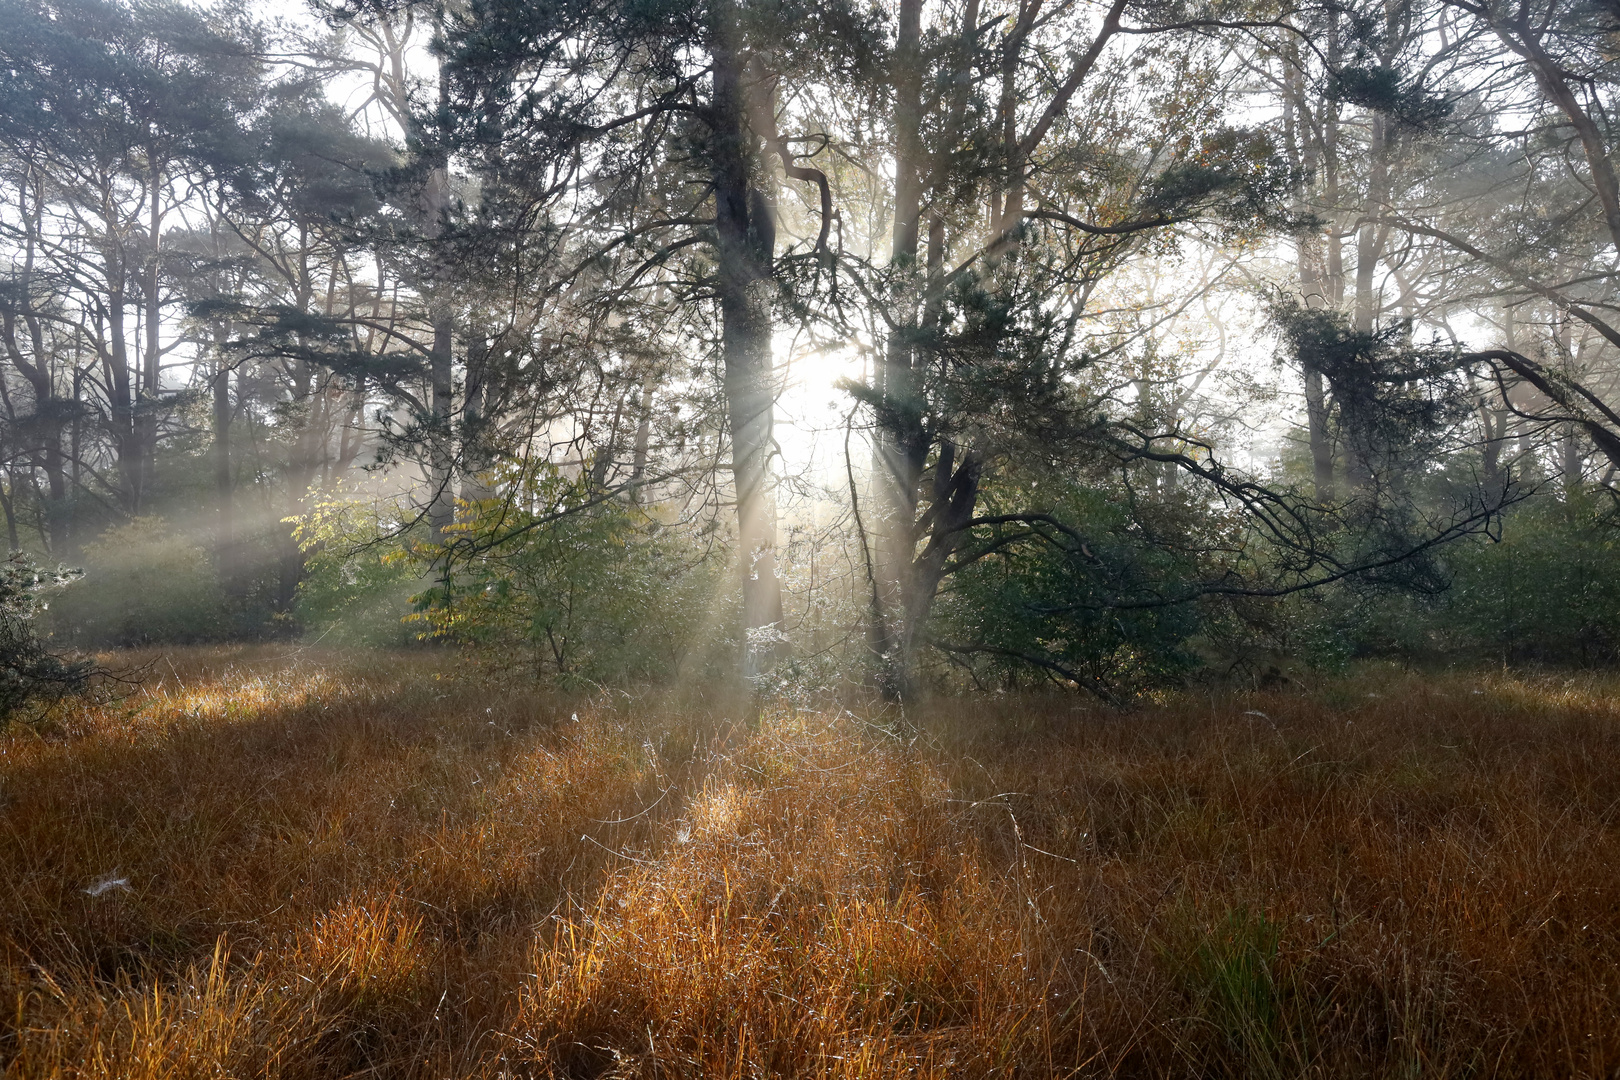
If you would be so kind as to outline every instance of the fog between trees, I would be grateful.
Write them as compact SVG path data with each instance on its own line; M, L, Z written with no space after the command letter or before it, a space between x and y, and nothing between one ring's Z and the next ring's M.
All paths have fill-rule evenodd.
M1115 700L1195 674L1263 680L1366 656L1610 664L1620 648L1620 572L1614 567L1620 191L1612 158L1620 12L1607 3L1338 3L766 0L362 3L293 9L0 0L0 511L30 589L56 581L33 567L84 567L41 614L25 601L16 614L63 648L288 636L376 646L442 640L564 684L743 677L794 696L865 684L902 700L931 687L1060 686Z

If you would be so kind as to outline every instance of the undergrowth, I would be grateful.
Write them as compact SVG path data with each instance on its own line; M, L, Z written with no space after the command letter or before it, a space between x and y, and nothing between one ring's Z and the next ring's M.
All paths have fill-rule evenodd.
M1619 1065L1620 855L1620 710L1612 683L1490 675L1423 680L1386 671L1321 687L1236 697L1182 695L1127 713L1060 698L974 697L870 717L621 694L568 701L482 678L445 655L198 650L157 661L140 693L65 713L53 730L15 730L0 740L0 1059L6 1077L991 1076L1610 1076Z

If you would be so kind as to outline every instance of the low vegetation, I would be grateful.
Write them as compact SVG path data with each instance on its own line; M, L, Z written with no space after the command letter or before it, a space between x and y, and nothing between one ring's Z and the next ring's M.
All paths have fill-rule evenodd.
M1620 853L1620 707L1612 679L1459 674L1427 679L1392 669L1246 695L1183 693L1125 712L1061 696L983 697L898 713L688 704L677 694L566 699L492 680L437 653L347 654L268 647L197 650L158 660L133 696L62 712L53 728L16 727L0 743L0 972L5 1008L0 1067L10 1077L361 1076L1609 1076L1620 1063L1620 882L1612 872Z

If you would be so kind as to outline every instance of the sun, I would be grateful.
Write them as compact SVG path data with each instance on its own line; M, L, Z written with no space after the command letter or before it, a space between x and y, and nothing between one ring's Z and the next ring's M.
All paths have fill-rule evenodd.
M773 430L779 453L776 475L822 485L842 483L846 473L845 451L846 439L856 463L866 460L865 443L857 416L855 432L845 432L856 402L842 382L864 382L870 377L871 351L860 343L807 347L788 333L781 333L773 341L780 387Z

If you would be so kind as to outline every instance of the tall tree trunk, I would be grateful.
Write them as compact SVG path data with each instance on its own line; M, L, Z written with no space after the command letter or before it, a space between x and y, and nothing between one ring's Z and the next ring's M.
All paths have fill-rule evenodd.
M1489 497L1499 498L1506 488L1506 475L1501 462L1502 452L1506 444L1510 412L1503 408L1492 408L1487 399L1482 397L1479 408L1481 423L1485 436L1483 447L1482 464L1484 486Z
M454 486L454 311L447 295L447 280L433 280L426 283L432 336L429 354L427 473L428 499L426 515L434 542L443 542L454 519L455 495ZM423 233L431 242L442 233L450 196L448 166L441 161L429 173L418 207ZM441 70L441 87L446 76ZM444 275L441 269L436 275L442 279Z
M949 559L960 546L975 512L983 465L975 453L966 449L959 457L954 442L942 439L934 462L929 511L934 520L926 542L906 567L904 603L894 652L901 665L897 669L895 691L902 701L915 693L914 674L918 650L925 643L923 635Z
M745 677L754 677L769 669L779 657L783 606L775 556L776 530L775 492L770 480L774 393L770 291L775 228L774 209L765 193L750 182L756 152L747 123L749 109L743 59L736 49L736 16L729 4L719 4L714 32L712 168L716 205L718 299L721 312L724 385L732 444L732 461L742 579Z
M131 516L139 515L143 508L144 469L142 463L144 448L136 422L136 381L131 370L125 324L126 297L121 280L116 280L107 298L107 330L103 348L103 357L109 389L112 437L120 474L125 486L125 506Z
M1371 117L1368 184L1362 224L1358 232L1354 311L1352 325L1357 332L1370 333L1375 327L1380 310L1379 291L1376 273L1388 232L1387 227L1375 223L1386 207L1389 191L1389 132L1387 116L1375 111ZM1373 465L1378 453L1378 438L1367 417L1345 415L1341 410L1347 446L1346 480L1352 489L1362 491L1369 489L1373 481Z
M1357 236L1356 286L1353 325L1358 332L1368 332L1373 329L1380 310L1376 272L1388 228L1377 223L1385 210L1389 192L1389 148L1387 116L1380 112L1373 112L1370 119L1369 164L1368 185L1362 223Z
M1583 450L1580 432L1576 425L1566 424L1561 439L1562 463L1562 483L1566 501L1572 502L1581 491L1583 472Z
M59 410L60 403L55 394L52 375L47 368L43 381L42 396L36 397L43 444L41 459L47 482L47 500L44 508L51 552L59 557L66 556L73 544L65 462L62 448L63 428Z
M430 355L430 454L429 467L430 501L428 517L435 541L445 539L454 519L453 463L453 317L441 304L434 312L432 320L433 336Z
M301 411L301 425L290 447L286 468L285 517L297 519L305 512L307 494L317 469L316 436L319 425L315 398L317 384L311 367L303 360L293 360L290 393L294 403L305 407ZM296 538L292 527L284 527L277 535L278 557L276 609L283 612L291 612L296 603L296 593L304 572L304 553ZM300 310L307 310L310 296L302 289L299 299Z
M882 401L881 415L873 431L873 485L877 512L873 527L873 585L868 638L876 665L880 692L893 701L909 696L910 649L909 614L915 609L913 571L918 491L929 445L921 426L923 402L915 381L914 360L922 276L918 263L924 150L921 139L921 0L900 0L894 68L895 201L890 264L893 288L890 300L893 326L886 344L876 385Z
M494 494L488 483L488 472L494 460L491 450L493 418L489 415L493 394L490 350L486 347L470 348L466 358L460 441L461 461L460 498L473 504L488 499Z
M1297 45L1293 43L1283 59L1285 91L1285 135L1291 165L1301 177L1315 176L1318 171L1322 154L1311 129L1310 115ZM1319 505L1333 501L1334 468L1328 406L1323 375L1315 366L1306 363L1301 372L1307 417L1308 442L1312 463L1314 495ZM1302 297L1306 307L1318 309L1328 306L1328 289L1324 279L1326 267L1322 236L1314 232L1297 239L1297 269ZM1294 190L1294 212L1303 220L1309 211L1302 181Z
M8 467L5 471L5 482L0 485L0 510L3 510L6 523L8 550L12 552L20 551L20 540L13 500L16 487L16 473Z
M1582 484L1584 457L1581 433L1578 425L1566 424L1561 440L1563 487L1566 501L1572 509ZM1565 372L1572 378L1580 378L1580 359L1572 346L1571 319L1567 314L1555 313L1554 340L1558 357Z
M628 492L631 503L640 504L644 497L640 485L644 479L649 461L653 410L652 405L656 383L654 376L650 372L642 380L637 408L638 419L634 439L631 478L632 486Z
M1323 200L1328 210L1329 225L1325 248L1325 292L1329 307L1341 311L1344 300L1345 280L1343 261L1343 235L1340 225L1344 209L1340 206L1341 190L1340 129L1339 102L1324 97L1322 127ZM1332 5L1327 6L1327 66L1332 71L1338 71L1342 60L1342 48L1338 9Z
M79 363L79 358L76 354L73 370L71 403L73 407L68 432L68 448L70 495L68 515L70 520L69 534L75 545L82 542L78 528L77 504L80 493L83 489L83 461L84 421L85 411L82 407L85 372Z
M48 498L43 509L50 551L60 557L67 552L71 544L64 458L62 444L64 427L57 390L55 356L48 354L44 320L33 304L33 286L36 258L43 239L43 209L45 198L43 185L31 171L18 187L20 223L24 231L24 254L18 281L18 309L27 331L32 364L21 355L13 313L8 307L4 327L7 350L33 390L35 420L41 446L37 461L46 473Z
M231 458L230 436L233 413L229 387L230 369L221 359L212 383L213 461L216 498L216 566L220 581L227 596L238 597L240 590L241 578L237 562L237 544L234 514L234 477ZM223 329L216 331L216 340L224 338Z
M154 166L150 178L151 187L148 226L148 259L143 281L144 301L144 336L141 381L138 393L135 420L140 451L141 489L143 499L148 497L154 486L158 437L158 415L161 375L161 323L162 311L160 251L162 228L161 172Z
M33 415L31 425L37 433L38 445L28 456L33 465L46 473L48 493L41 507L46 542L52 554L63 555L68 547L68 519L66 513L66 474L62 448L63 427L51 364L47 357L42 321L29 305L26 273L20 288L23 321L29 332L29 353L25 354L18 339L15 312L9 307L0 312L0 337L13 364L28 383L33 395Z
M429 359L429 418L430 434L428 460L429 505L427 515L434 541L444 542L455 519L454 469L456 456L454 397L454 311L450 297L446 259L434 252L434 278L428 285L432 336ZM438 126L432 131L434 164L429 171L419 204L424 236L431 242L442 238L451 198L451 182L443 124L448 116L450 76L442 54L438 72ZM441 4L433 10L434 42L443 41L445 9ZM403 70L403 41L394 48L394 62ZM400 102L408 110L408 102Z

